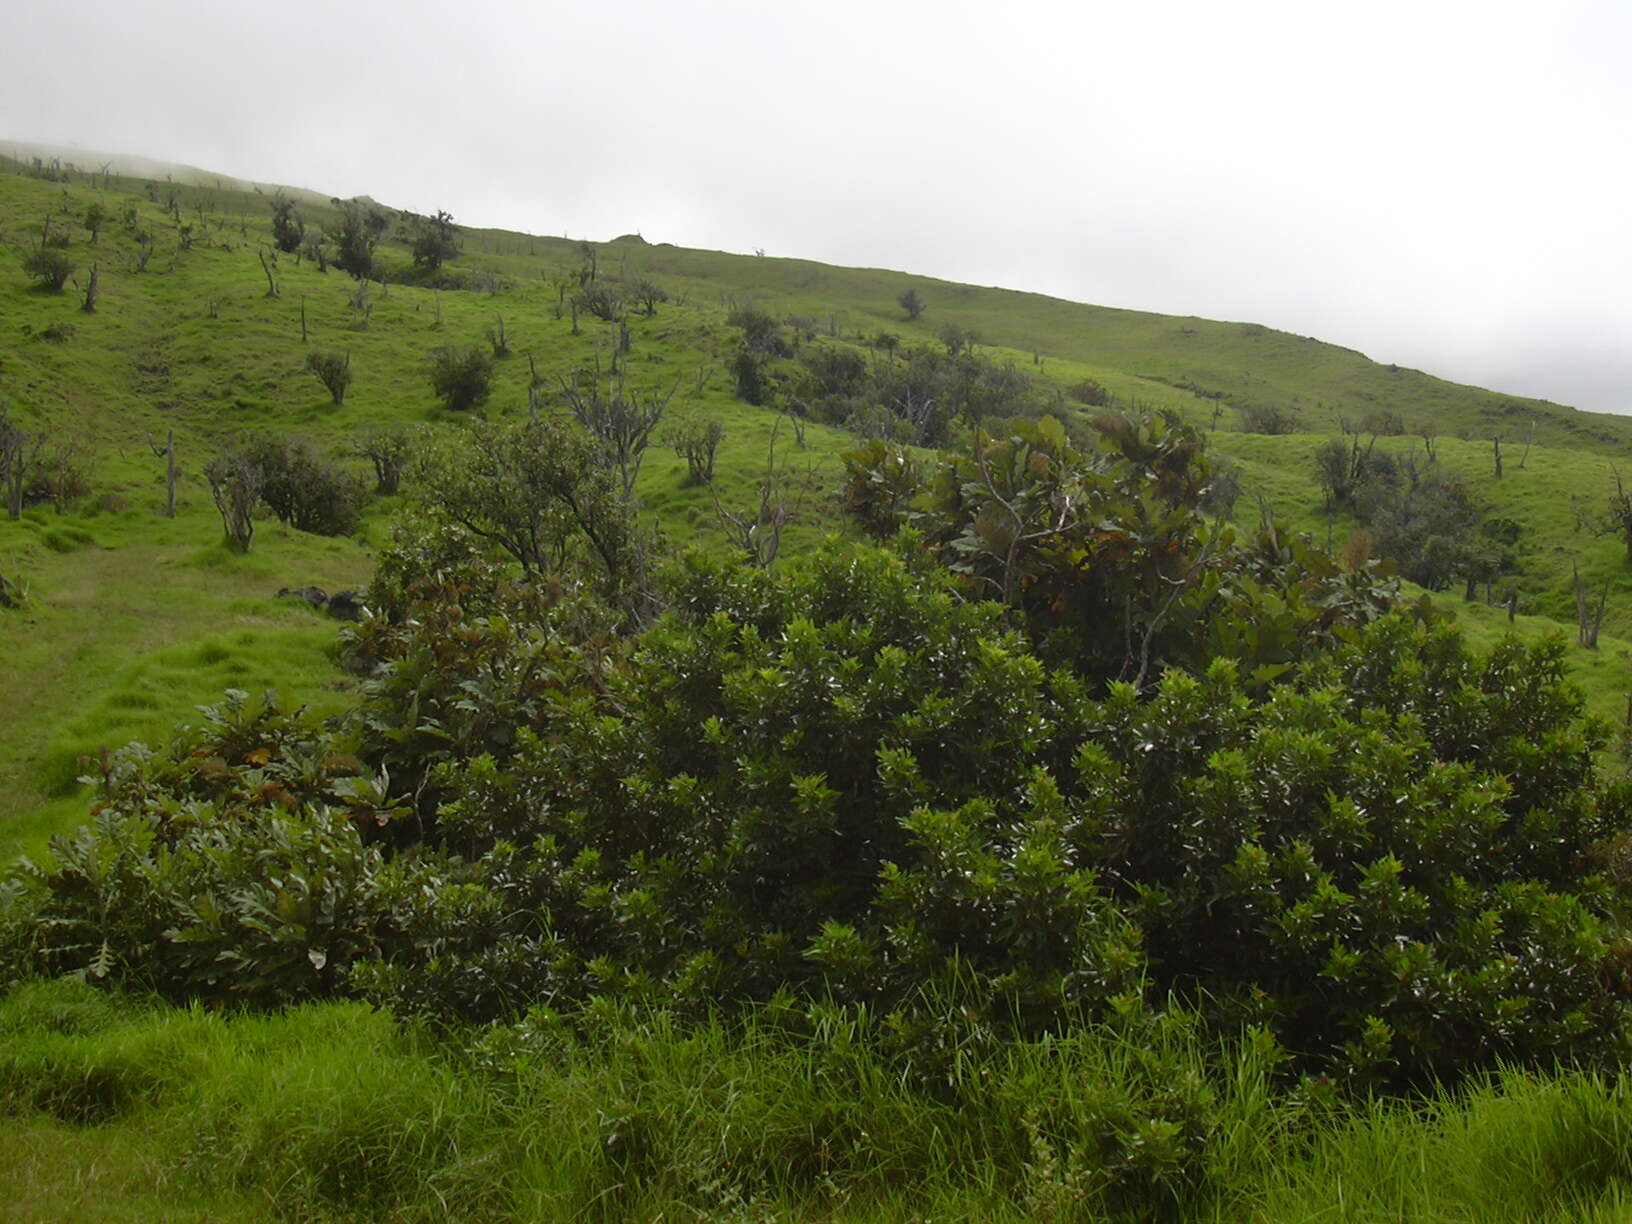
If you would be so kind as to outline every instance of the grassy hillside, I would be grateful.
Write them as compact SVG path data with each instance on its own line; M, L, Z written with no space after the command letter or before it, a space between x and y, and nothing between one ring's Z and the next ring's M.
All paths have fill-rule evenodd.
M784 548L800 552L841 523L833 494L850 433L742 402L730 367L744 335L731 318L749 304L781 321L789 342L893 364L892 347L939 346L945 327L975 334L982 355L1029 378L1032 407L1081 418L1079 384L1092 379L1114 407L1172 410L1208 432L1215 455L1241 475L1240 522L1267 511L1342 550L1358 520L1327 506L1314 478L1315 451L1345 425L1398 424L1375 447L1401 461L1433 448L1486 512L1518 523L1517 568L1465 603L1460 585L1440 598L1476 642L1574 631L1574 572L1610 600L1600 648L1569 653L1594 710L1623 717L1632 625L1632 575L1623 541L1600 526L1632 424L1378 365L1347 349L1250 325L1150 315L882 271L680 249L629 235L596 244L471 228L443 268L416 267L395 214L381 239L375 279L359 282L308 254L272 253L272 190L192 172L146 178L0 160L0 407L85 482L0 524L0 574L26 590L19 609L0 610L0 855L33 851L85 819L89 798L77 780L101 752L136 738L156 743L227 689L276 690L325 714L352 703L357 682L337 665L335 621L275 592L284 587L358 588L419 491L371 498L355 531L327 538L259 520L249 552L229 550L203 469L221 451L257 434L297 434L364 474L356 442L380 424L453 436L471 421L557 410L570 380L619 360L630 385L724 428L714 487L688 483L686 462L654 443L637 485L642 514L675 545L725 546L716 508L750 505L771 445L811 488ZM542 1006L510 1026L422 1028L355 1000L232 1015L243 993L179 1008L94 989L83 981L9 982L0 980L0 1218L281 1219L1072 1219L1128 1196L1126 1218L1257 1219L1624 1218L1631 1184L1625 1090L1611 1078L1511 1073L1393 1104L1347 1103L1328 1079L1291 1080L1267 1031L1233 1020L1218 1041L1172 997L1002 1041L956 993L926 995L919 1011L822 1001L705 1018L598 997L576 1019ZM498 348L493 396L474 414L441 407L426 374L439 347ZM1207 771L1261 769L1276 795L1307 752L1271 731L1208 757ZM660 287L664 300L611 324L571 308L583 280ZM268 753L190 744L177 755L199 776L265 765ZM629 792L688 795L689 773L657 787L582 750L561 757L569 774L603 767ZM313 351L345 353L355 380L338 406L306 366ZM1014 861L1033 872L1054 829L1041 774L1030 774L1038 835ZM72 264L61 293L32 284L24 261L43 245ZM1480 940L1533 929L1516 904L1478 915ZM340 225L339 205L292 191L309 234ZM296 971L336 971L318 940L286 939ZM181 468L175 517L166 517L162 441L174 435ZM1465 810L1456 790L1423 789L1410 800L1432 816ZM1183 684L1149 722L1187 737ZM96 920L108 955L108 916L169 913L153 906L104 904ZM933 731L957 703L932 693L914 717ZM1385 766L1417 754L1367 732ZM480 916L474 875L445 893ZM325 870L302 842L289 881ZM326 780L345 756L299 751ZM1364 868L1366 903L1391 862L1392 853ZM1258 824L1253 787L1242 784L1239 820ZM996 867L948 873L948 895ZM1459 767L1430 770L1434 787L1469 780ZM908 320L897 301L910 288L927 306ZM1415 998L1392 969L1376 989ZM663 699L654 670L629 689ZM801 797L835 770L797 774ZM526 925L547 926L550 911L528 903ZM1246 428L1278 413L1289 433ZM982 651L978 676L1008 656Z
M1579 652L1579 672L1600 712L1620 714L1632 624L1632 578L1618 537L1594 533L1617 459L1632 443L1632 421L1509 396L1371 362L1352 350L1258 326L1131 312L878 270L675 248L631 235L594 245L496 230L465 229L462 254L433 275L413 267L405 241L389 230L377 255L382 279L366 283L270 247L269 190L199 173L164 179L53 170L0 158L0 399L17 421L71 448L87 469L90 489L66 514L35 506L18 522L0 520L0 573L28 584L26 610L0 615L0 851L32 846L76 818L78 758L135 737L156 737L225 687L281 687L305 702L337 703L349 682L328 659L333 623L273 593L284 586L360 587L401 499L372 501L356 538L323 539L262 522L249 555L228 552L201 468L222 446L259 431L295 432L338 450L377 423L460 427L433 399L425 369L438 346L485 345L501 324L509 342L485 416L522 415L535 378L546 388L613 353L618 327L569 311L566 287L589 259L602 277L656 282L670 298L651 317L628 315L630 385L674 391L673 406L718 417L727 429L715 488L728 507L751 500L777 417L735 399L725 365L740 333L726 323L730 307L750 303L827 342L858 345L884 331L929 346L948 324L977 334L982 353L1026 373L1069 414L1080 410L1063 393L1086 378L1099 381L1115 405L1171 409L1210 431L1214 451L1240 468L1244 492L1236 516L1255 517L1259 500L1298 527L1340 548L1354 521L1326 513L1311 474L1312 451L1343 423L1390 413L1409 430L1436 433L1439 454L1492 512L1523 522L1520 630L1573 632L1572 566L1611 591L1605 636L1597 653ZM674 543L721 541L712 498L669 449L653 445L639 483L644 506ZM812 423L798 452L783 433L783 451L830 488L847 435ZM63 293L42 292L23 272L23 258L50 232L75 268ZM314 349L348 353L355 382L339 408L304 366ZM163 519L163 464L150 447L174 430L181 469L177 518ZM788 547L838 527L830 496L812 496ZM1291 415L1298 431L1274 436L1244 431L1248 415L1269 408ZM337 223L338 212L309 191L296 198L309 233ZM1506 629L1502 615L1468 607L1480 635ZM896 300L911 287L927 304L918 320L906 319ZM1424 446L1414 431L1378 444L1402 454ZM100 290L94 314L80 308L92 267ZM1506 443L1505 476L1492 475L1492 436ZM108 217L93 241L84 219L93 205Z

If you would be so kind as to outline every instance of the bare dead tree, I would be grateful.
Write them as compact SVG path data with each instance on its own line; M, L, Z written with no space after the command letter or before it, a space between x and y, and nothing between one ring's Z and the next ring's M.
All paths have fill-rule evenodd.
M13 521L21 518L24 494L44 452L48 437L44 430L26 431L0 408L0 490L3 490L8 515Z
M1591 606L1591 600L1587 585L1581 577L1577 565L1572 561L1572 570L1578 622L1578 644L1584 648L1596 649L1607 604L1607 599L1610 583L1606 577L1600 591L1596 611Z
M273 272L273 263L269 263L265 251L257 250L259 260L267 279L268 285L267 298L275 298L279 297L278 287ZM272 261L275 261L275 254Z
M709 485L719 523L731 544L745 555L751 563L768 570L777 558L784 527L796 521L806 499L816 487L818 467L813 461L807 462L803 472L796 472L786 463L779 465L776 457L777 437L782 421L779 416L769 440L765 472L758 485L758 504L741 514L726 508L714 483Z
M174 519L175 515L176 489L176 470L174 433L173 429L168 431L166 443L161 446L148 437L147 443L153 454L166 459L166 500L165 517Z
M99 290L99 281L97 265L93 264L85 291L84 298L81 308L84 313L94 313Z
M679 380L666 392L655 390L644 393L629 390L622 372L608 376L605 393L601 390L602 375L598 355L593 372L581 371L573 378L560 380L562 397L577 419L597 442L605 460L619 471L625 503L631 501L646 448L679 385Z

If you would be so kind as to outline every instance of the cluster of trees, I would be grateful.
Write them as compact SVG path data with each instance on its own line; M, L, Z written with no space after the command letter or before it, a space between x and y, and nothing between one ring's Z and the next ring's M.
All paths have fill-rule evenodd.
M167 750L116 753L95 768L101 795L91 825L0 887L0 970L138 980L173 996L277 1005L301 997L362 993L405 1011L474 1019L642 1002L698 1015L774 999L786 1014L848 1007L891 1016L897 1051L924 1075L941 1074L970 1030L1036 1033L1095 1018L1123 1022L1187 998L1222 1035L1255 1025L1285 1047L1292 1066L1357 1086L1397 1086L1498 1064L1604 1057L1619 1043L1632 976L1615 933L1628 899L1616 868L1632 835L1632 790L1594 772L1602 729L1582 723L1555 644L1471 653L1451 630L1400 611L1377 572L1331 573L1272 528L1238 542L1198 507L1208 474L1195 437L1171 422L1110 422L1087 450L1047 424L1020 426L906 485L928 531L883 547L835 542L774 572L693 553L658 573L631 570L619 483L581 427L548 420L489 426L425 464L424 513L383 555L368 602L379 614L346 630L347 657L364 675L358 708L328 724L237 695ZM532 498L531 534L510 533L499 515ZM628 595L638 583L664 614L630 616Z
M1461 580L1470 599L1481 584L1487 587L1516 569L1522 527L1512 519L1486 516L1460 477L1443 469L1433 456L1399 455L1377 446L1377 435L1350 434L1324 442L1315 453L1315 477L1326 498L1328 512L1340 507L1351 511L1368 530L1371 550L1394 561L1405 577L1431 590L1440 591Z
M354 533L369 490L363 478L301 437L268 434L257 437L212 459L204 469L230 548L247 552L252 544L256 516L263 510L269 511L282 523L297 530L331 536ZM415 448L411 437L401 428L377 428L362 435L353 448L353 456L371 461L376 474L376 492L396 494Z
M864 439L884 439L929 447L948 445L959 428L972 428L989 418L1042 415L1056 400L1011 362L998 363L976 351L977 336L951 324L941 330L941 347L917 346L903 351L896 336L880 342L870 358L854 347L834 342L798 342L770 315L749 305L732 312L728 321L744 334L729 364L738 397L752 404L780 407L797 416L850 429Z

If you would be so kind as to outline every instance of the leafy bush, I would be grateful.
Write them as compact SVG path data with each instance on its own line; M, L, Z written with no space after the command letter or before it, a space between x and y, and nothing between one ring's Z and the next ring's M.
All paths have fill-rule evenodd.
M1500 1063L1610 1060L1624 1045L1632 958L1622 934L1632 783L1597 777L1605 727L1582 721L1557 642L1472 653L1452 630L1396 611L1372 572L1343 573L1268 523L1242 543L1197 510L1209 476L1194 436L1172 422L1105 419L1092 451L1079 453L1055 422L1027 423L944 466L916 497L929 532L881 550L834 541L774 573L694 554L666 574L667 615L637 634L566 567L521 569L482 549L486 518L456 526L454 485L427 484L440 527L407 529L382 560L369 618L348 630L347 655L366 676L359 708L333 728L237 698L162 755L135 750L103 762L94 825L0 887L0 949L6 968L147 980L173 995L280 999L356 989L406 1011L487 1021L541 1007L584 1016L640 1005L691 1017L750 1008L887 1017L887 1053L922 1083L954 1085L970 1049L1099 1023L1152 1033L1175 1000L1218 1037L1256 1030L1298 1068L1365 1090L1443 1081ZM1100 1205L1189 1193L1210 1117L1206 1100L1159 1058L1082 1105L1093 1131L1074 1138L1041 1101L1026 1130L1036 1211L1070 1203L1089 1177ZM574 435L537 422L473 432L468 509L509 505L525 484L481 484L485 463L538 466L546 489L578 489ZM612 1128L636 1165L643 1113L633 1106ZM967 589L1003 586L1005 602L973 601Z
M282 523L302 531L331 536L348 534L356 529L365 492L361 479L318 454L306 439L266 435L250 443L244 455L260 472L260 498Z
M100 762L95 779L101 792L89 825L71 837L56 838L44 864L22 863L5 882L10 896L1 909L12 970L139 982L176 998L234 999L271 1005L331 993L344 981L344 968L372 945L376 917L371 901L380 855L362 846L358 825L380 826L394 817L381 783L328 737L314 719L230 692L222 706L204 711L205 727L183 732L163 754L135 744Z
M1507 1061L1603 1056L1615 1049L1623 1010L1605 969L1616 956L1606 890L1580 870L1593 846L1627 826L1626 795L1592 778L1601 729L1571 730L1580 702L1563 683L1558 647L1505 647L1481 661L1450 632L1393 617L1261 698L1249 695L1234 664L1218 660L1200 676L1170 670L1149 700L1122 684L1098 701L1069 673L1045 671L990 605L962 604L939 578L890 555L834 547L772 579L692 558L674 578L673 614L609 667L550 666L561 686L528 695L524 723L498 756L443 755L438 840L475 856L453 884L404 896L406 941L364 970L367 985L403 1007L490 1017L548 998L558 1004L610 994L697 1009L789 990L911 1014L924 988L962 976L994 1025L1034 1031L1181 993L1226 1031L1258 1023L1314 1068L1360 1083L1401 1084Z
M490 396L494 367L493 359L474 345L461 348L441 348L434 353L430 367L430 380L433 391L450 411L464 411L480 406Z
M54 293L61 291L74 271L73 262L63 250L41 247L30 251L23 259L23 271L38 284L39 288Z
M1089 406L1105 406L1109 401L1109 392L1096 380L1090 378L1079 381L1070 388L1070 396L1079 403Z
M329 393L334 404L340 406L353 379L348 353L315 350L307 354L306 367L322 384Z

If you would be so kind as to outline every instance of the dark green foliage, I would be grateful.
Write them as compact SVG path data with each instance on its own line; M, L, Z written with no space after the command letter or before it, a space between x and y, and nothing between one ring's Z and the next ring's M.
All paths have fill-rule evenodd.
M917 460L907 448L874 439L865 447L843 455L846 473L840 496L840 505L845 514L873 539L881 541L895 534L906 518L913 502L924 490L924 479Z
M1295 410L1273 403L1244 403L1236 405L1242 429L1247 432L1275 435L1297 432L1302 424L1300 416Z
M926 304L918 293L915 288L909 288L897 299L897 303L905 313L909 320L917 320L924 311Z
M433 391L450 411L466 411L484 404L490 394L494 370L494 360L475 345L455 348L439 348L433 355L430 367L430 380Z
M851 501L876 534L915 516L890 550L833 541L773 572L692 553L650 590L649 550L592 438L559 419L483 425L423 457L424 511L382 556L367 618L347 630L344 653L364 680L356 710L330 727L236 701L162 756L136 751L103 763L97 823L0 889L0 954L15 968L147 979L174 996L282 998L356 989L409 1012L487 1021L543 1007L588 1018L629 1003L694 1017L759 1008L887 1017L884 1052L913 1082L955 1088L967 1052L1098 1022L1154 1035L1176 999L1218 1040L1258 1029L1299 1068L1363 1090L1444 1081L1497 1064L1609 1059L1621 1049L1632 961L1618 932L1629 904L1616 867L1632 834L1632 786L1596 775L1604 728L1581 722L1556 643L1472 655L1452 631L1389 610L1395 592L1371 570L1344 571L1269 520L1244 539L1202 512L1212 475L1195 433L1170 420L1105 416L1086 445L1050 419L1018 423L919 480L902 453L880 444L851 456ZM1092 1177L1101 1207L1184 1200L1207 1142L1208 1102L1158 1057L1082 1106L1091 1130L1075 1133L1041 1100L1026 1130L1038 1211ZM613 1119L620 1162L642 1167L639 1109Z
M222 707L204 711L205 723L156 755L137 744L101 761L96 778L100 794L90 825L71 838L58 838L44 865L23 864L9 879L8 924L27 923L10 944L24 971L136 982L170 995L273 1004L330 993L344 980L344 967L372 945L374 878L382 866L377 853L363 848L357 826L385 823L394 815L381 786L310 717L230 693Z
M433 272L437 271L444 262L457 256L460 251L458 240L459 228L454 224L452 215L440 209L433 217L413 217L410 224L412 234L411 253L414 266Z
M271 229L274 244L280 252L293 253L300 249L305 238L305 225L297 210L293 201L279 192L274 194L271 204Z
M1036 416L1045 404L1030 379L1010 363L1000 365L966 348L961 330L958 343L943 351L927 348L910 349L902 360L876 361L870 368L855 349L829 344L808 346L800 355L800 368L789 397L813 419L851 429L864 436L925 446L947 445L957 423L974 425L993 417Z
M789 356L792 351L785 338L781 327L773 316L750 304L730 310L727 320L730 326L744 330L743 345L750 353L779 357Z
M83 215L83 222L90 235L92 245L96 244L101 230L105 228L111 218L107 210L99 203L93 202L87 206Z
M674 577L671 618L609 661L553 647L553 685L501 707L528 720L493 756L441 754L439 840L476 856L458 885L405 897L408 942L366 973L371 986L405 1006L487 1017L546 998L561 1002L609 993L696 1008L794 990L913 1013L921 988L963 977L985 1023L1031 1029L1185 993L1223 1027L1263 1024L1307 1063L1367 1083L1393 1084L1566 1051L1589 1058L1612 1050L1621 1011L1603 976L1613 952L1604 891L1579 873L1591 847L1627 825L1625 799L1594 784L1591 757L1601 732L1571 733L1579 702L1561 683L1556 647L1471 658L1452 633L1387 619L1262 700L1250 696L1233 664L1217 661L1201 677L1171 670L1149 700L1122 684L1096 702L1073 676L1046 672L990 606L961 603L945 584L892 556L834 547L775 578L692 559Z
M73 261L65 251L43 246L32 250L23 258L23 270L43 290L54 293L61 292L74 270Z
M1109 402L1109 392L1095 379L1084 379L1073 385L1070 390L1071 397L1080 403L1089 406L1106 406Z
M745 346L735 352L728 367L734 380L736 397L752 405L759 406L767 403L771 393L770 382L766 372L767 360L764 354Z
M259 498L285 526L322 535L344 535L356 530L365 489L357 477L316 452L309 441L299 438L267 435L251 442L244 451L244 458L259 470Z
M1232 526L1207 517L1212 475L1197 433L1171 418L1129 419L1108 413L1097 420L1098 434L1090 448L1078 449L1054 419L1015 423L1000 441L977 435L977 453L949 458L915 490L903 487L904 472L886 469L891 451L856 452L847 459L847 500L868 517L867 531L882 534L884 510L900 521L909 510L934 551L974 595L993 597L1017 609L1042 655L1100 683L1121 678L1142 687L1165 667L1201 668L1218 654L1241 662L1253 684L1269 683L1311 645L1329 640L1340 626L1368 620L1390 606L1395 593L1370 568L1347 574L1306 540L1292 539L1278 524L1266 520L1255 537L1238 539Z
M639 624L649 611L647 571L650 540L639 524L616 476L605 464L598 442L581 429L552 418L504 424L480 424L459 442L431 447L422 454L419 469L421 491L429 512L510 555L530 575L560 575L569 582L578 577Z
M306 367L323 385L330 394L333 403L337 406L342 405L347 391L353 379L350 363L349 353L315 350L307 354Z
M373 275L375 247L388 227L387 217L376 207L361 200L337 200L331 201L341 214L339 224L326 235L334 249L332 263L360 280Z

